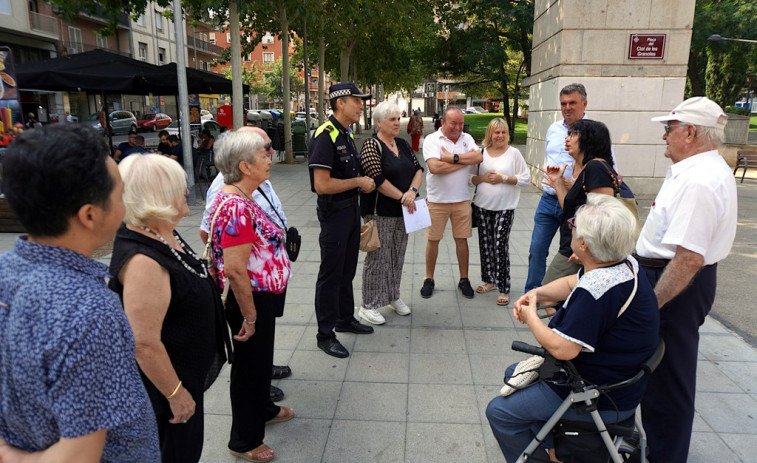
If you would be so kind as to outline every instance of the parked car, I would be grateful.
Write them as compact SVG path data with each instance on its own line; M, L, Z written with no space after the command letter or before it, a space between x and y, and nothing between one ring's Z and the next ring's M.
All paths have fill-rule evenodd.
M172 123L172 118L166 114L162 113L148 113L139 118L138 123L139 129L145 130L149 130L153 132L167 127Z
M318 116L316 112L312 111L310 113L310 129L315 129L317 128L318 120ZM297 112L294 119L306 121L306 113L304 112Z
M464 112L467 114L479 114L488 113L488 110L480 106L474 106L466 108Z
M190 132L194 135L199 135L201 130L208 129L214 138L218 138L218 136L221 132L221 126L217 122L210 120L201 120L201 124L194 123L190 125ZM177 120L171 123L166 129L169 135L176 135L180 137L180 130L179 121Z
M126 133L133 131L137 131L138 126L138 122L135 116L130 111L122 111L114 111L109 114L109 122L111 129L111 134ZM104 135L106 130L101 126L98 113L93 113L80 123L91 127Z
M214 120L214 116L213 115L209 110L203 109L201 111L201 120Z

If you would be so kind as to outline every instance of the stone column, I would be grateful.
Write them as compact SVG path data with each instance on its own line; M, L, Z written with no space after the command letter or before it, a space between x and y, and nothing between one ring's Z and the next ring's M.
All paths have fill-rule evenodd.
M549 124L561 119L558 91L566 85L575 82L583 83L587 90L587 118L604 122L610 130L619 171L638 196L651 197L658 191L670 162L663 154L665 149L661 124L649 121L651 117L666 113L683 100L695 5L695 0L535 0L535 14L531 76L523 82L530 87L527 149L525 155L535 182L541 182L545 158L544 140ZM632 47L632 34L666 34L662 59L630 59L629 52Z

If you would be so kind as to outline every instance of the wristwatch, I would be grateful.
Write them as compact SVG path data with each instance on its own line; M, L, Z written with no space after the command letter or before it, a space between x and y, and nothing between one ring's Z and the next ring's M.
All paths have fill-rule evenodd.
M418 193L418 189L414 187L411 186L410 189L412 191L417 195Z
M454 154L453 157L453 163L456 164L459 162L459 158L460 159L458 154Z

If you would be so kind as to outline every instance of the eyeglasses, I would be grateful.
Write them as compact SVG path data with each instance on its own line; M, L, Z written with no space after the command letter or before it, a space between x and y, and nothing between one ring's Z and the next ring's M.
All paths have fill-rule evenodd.
M575 223L575 216L570 218L566 220L566 222L570 230L574 230L576 228Z
M673 125L669 124L666 124L664 127L665 135L667 135L670 133L672 129L678 127L684 126L687 124L677 124Z
M570 137L579 136L580 134L580 132L578 130L574 129L569 129L567 133L567 136Z
M270 150L272 147L272 142L269 142L264 145L264 149L266 152Z

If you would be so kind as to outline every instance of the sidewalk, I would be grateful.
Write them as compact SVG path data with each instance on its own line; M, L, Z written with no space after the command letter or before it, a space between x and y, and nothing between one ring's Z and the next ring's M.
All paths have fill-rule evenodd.
M303 247L290 280L284 317L278 320L275 363L291 365L293 377L273 382L286 392L285 405L294 407L297 417L292 421L268 426L265 442L277 451L276 462L504 462L484 415L485 406L501 387L504 367L524 357L509 350L512 340L534 342L530 332L512 319L511 308L495 306L496 293L475 296L472 300L462 298L456 286L458 275L454 246L448 229L440 245L434 296L425 300L418 295L425 272L425 239L422 231L409 236L400 295L414 312L403 318L388 309L381 309L388 321L371 335L338 334L340 340L352 355L346 359L330 358L315 346L316 323L313 305L315 283L320 261L318 242L319 225L315 215L315 195L311 192L306 164L299 157L296 165L273 164L271 178L289 221L303 235ZM689 462L755 462L754 444L757 440L757 351L710 317L701 330L696 415ZM231 420L228 393L229 370L228 366L205 396L205 442L202 463L241 462L228 454L227 443ZM521 295L525 282L533 215L540 196L536 189L526 189L522 193L510 239L513 302ZM196 251L202 248L197 232L203 208L195 205L177 229ZM478 240L476 234L469 240L472 283L480 282ZM354 286L356 305L361 304L362 252ZM0 234L0 252L11 248L15 235ZM749 300L750 292L745 286L742 300Z

